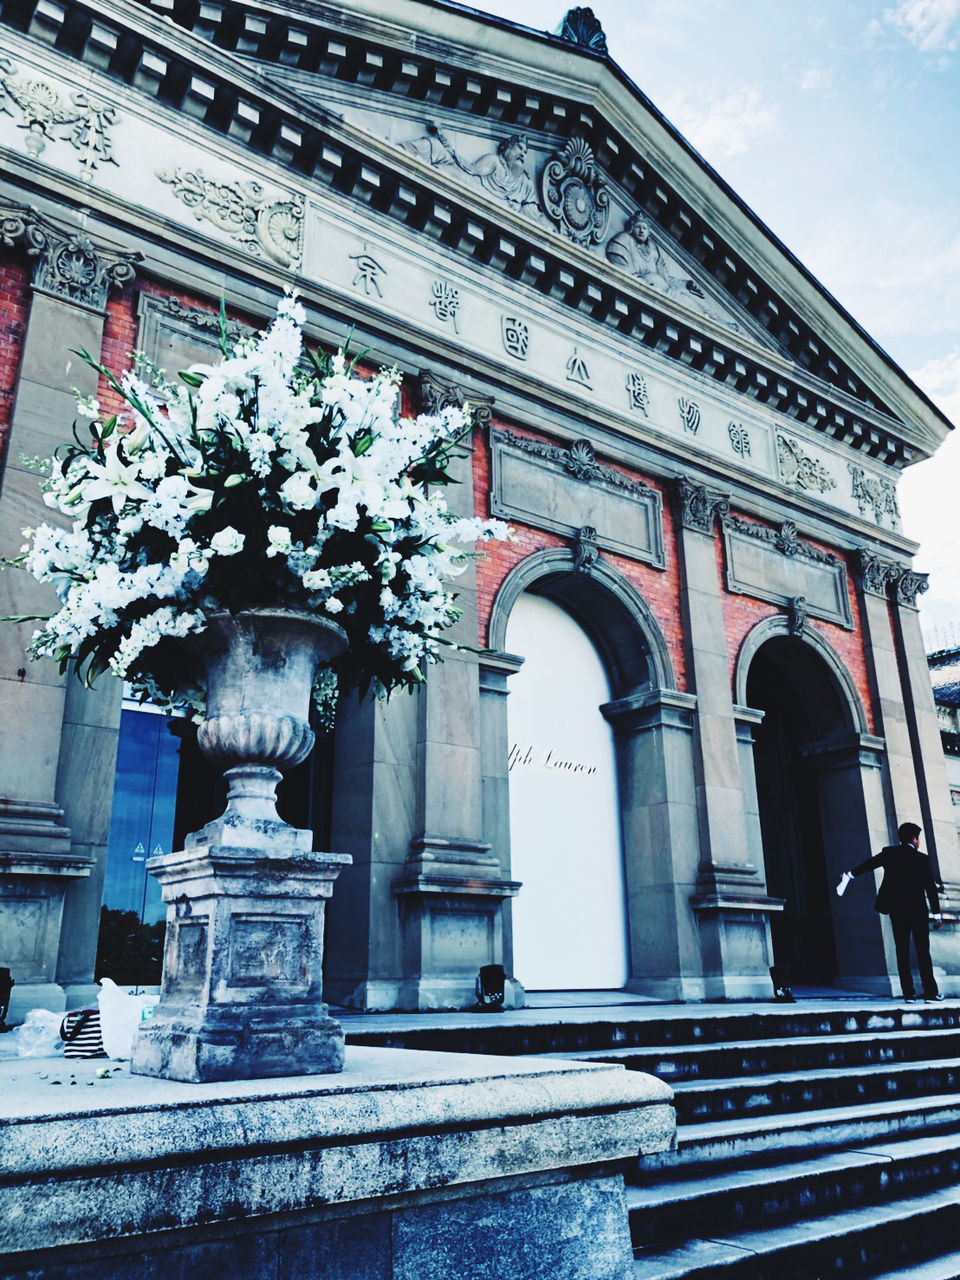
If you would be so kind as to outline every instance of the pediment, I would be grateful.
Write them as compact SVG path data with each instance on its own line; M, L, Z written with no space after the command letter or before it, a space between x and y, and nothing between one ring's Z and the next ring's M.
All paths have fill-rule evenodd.
M565 139L465 120L460 115L381 101L374 107L365 93L362 104L350 93L331 94L327 87L307 89L301 77L295 77L295 89L328 111L335 103L336 114L356 129L396 149L399 164L423 165L461 188L466 201L474 194L531 223L531 229L562 242L572 243L594 256L602 266L651 291L668 310L688 311L732 333L745 335L768 348L777 347L768 334L699 264L694 262L650 213L605 173L586 138L575 134Z

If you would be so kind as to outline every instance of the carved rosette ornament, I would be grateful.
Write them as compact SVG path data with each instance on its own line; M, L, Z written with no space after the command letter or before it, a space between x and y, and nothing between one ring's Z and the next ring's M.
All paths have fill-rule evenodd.
M442 380L429 370L421 370L418 376L418 394L419 412L426 414L439 414L444 408L453 407L465 411L469 416L474 427L485 427L491 422L493 397L473 393L456 384Z
M705 486L696 484L684 477L679 477L676 482L675 493L677 510L682 528L712 535L715 517L726 515L730 509L730 498L710 490Z
M587 7L577 7L567 11L557 33L561 39L600 54L608 55L608 46L603 28L591 9Z
M200 168L190 171L178 168L172 172L157 170L157 178L172 187L176 197L192 210L197 221L207 221L244 247L264 255L283 267L299 266L302 254L304 207L303 198L294 194L272 200L257 181L218 182L207 177Z
M105 308L109 288L122 288L135 278L135 263L142 261L141 253L125 253L108 250L78 230L63 228L34 209L21 206L0 207L0 241L8 247L22 246L28 255L36 259L31 284L36 289L100 310Z
M561 151L555 154L544 168L541 178L541 197L544 212L560 232L578 244L587 245L599 243L604 237L609 219L610 207L609 192L595 163L592 149L583 138L576 137L569 140Z

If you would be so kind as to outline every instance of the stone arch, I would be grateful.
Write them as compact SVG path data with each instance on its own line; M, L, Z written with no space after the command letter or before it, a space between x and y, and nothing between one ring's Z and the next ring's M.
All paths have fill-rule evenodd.
M667 643L646 601L629 581L600 559L584 570L576 568L573 552L563 547L534 553L519 563L504 579L495 598L489 624L488 647L495 652L503 651L510 612L523 591L545 595L564 607L593 640L607 668L614 698L622 698L648 690L675 688L675 674Z
M801 635L792 637L811 648L825 663L848 713L850 730L858 734L869 734L869 727L866 712L855 684L843 660L822 634L811 627L805 627ZM762 645L774 638L791 636L788 618L783 615L775 615L764 620L754 626L742 642L737 658L734 683L735 702L741 706L748 706L747 685L751 663Z

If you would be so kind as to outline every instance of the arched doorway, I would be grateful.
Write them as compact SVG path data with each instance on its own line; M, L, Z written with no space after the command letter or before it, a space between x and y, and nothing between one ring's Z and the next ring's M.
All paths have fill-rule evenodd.
M543 596L526 592L514 603L505 636L508 650L524 658L524 665L513 678L508 706L511 873L524 886L513 906L514 966L527 989L620 989L626 984L630 971L616 763L612 729L599 710L610 698L610 685L604 666L589 636L560 605Z
M825 642L818 648L797 636L767 632L749 655L743 701L764 715L754 731L754 761L767 893L784 901L784 911L771 919L774 962L787 970L794 985L827 986L843 975L863 975L871 938L879 944L877 923L865 919L857 939L838 924L849 915L832 890L842 871L867 853L870 843L859 746L863 715L851 682L838 660L828 661Z

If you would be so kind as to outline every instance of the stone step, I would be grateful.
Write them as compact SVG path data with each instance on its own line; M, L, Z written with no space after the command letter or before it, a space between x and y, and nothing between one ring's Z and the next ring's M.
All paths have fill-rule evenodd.
M660 1045L650 1047L583 1051L541 1055L547 1057L614 1063L657 1076L672 1084L676 1081L728 1077L734 1078L824 1067L860 1067L873 1064L943 1059L960 1055L960 1030L935 1028L886 1034L840 1034L829 1036L809 1035L778 1040L762 1039L720 1044Z
M909 1264L895 1269L872 1273L872 1280L956 1280L960 1275L960 1252L952 1252L945 1255L941 1254L926 1261Z
M930 1061L868 1065L854 1069L839 1069L789 1071L779 1074L730 1079L671 1081L678 1120L682 1125L760 1114L796 1112L809 1108L824 1109L902 1098L911 1098L960 1092L960 1058Z
M699 1220L693 1218L690 1238L673 1249L640 1249L636 1254L631 1280L699 1280L708 1276L727 1280L823 1280L836 1276L877 1276L879 1267L890 1268L902 1262L916 1267L918 1260L933 1259L953 1248L960 1235L960 1188L953 1187L846 1209L841 1212L773 1227L750 1228L722 1237L700 1234Z
M898 1196L911 1196L956 1181L960 1166L960 1134L949 1133L820 1154L788 1163L756 1165L711 1172L709 1164L700 1175L634 1182L626 1191L633 1245L638 1247L683 1240L695 1221L697 1233L726 1238L748 1224L767 1227L794 1218L808 1218Z
M659 1016L653 1016L648 1005L643 1017L624 1016L613 1019L585 1018L567 1012L547 1019L536 1010L511 1011L501 1015L437 1015L437 1023L424 1027L422 1018L409 1024L365 1029L359 1016L343 1019L348 1044L502 1055L554 1054L567 1057L588 1051L636 1047L708 1045L842 1035L857 1036L960 1028L960 999L937 1004L905 1003L897 1001L820 1005L808 1009L803 1002L781 1006L764 1005L755 1011L738 1005L722 1012L697 1012L695 1007L664 1006Z
M900 1137L914 1137L960 1125L960 1092L921 1098L902 1099L788 1113L758 1115L679 1125L677 1150L644 1159L643 1170L665 1171L710 1162L720 1165L781 1156L795 1158L796 1153L809 1153L842 1147L854 1148Z

